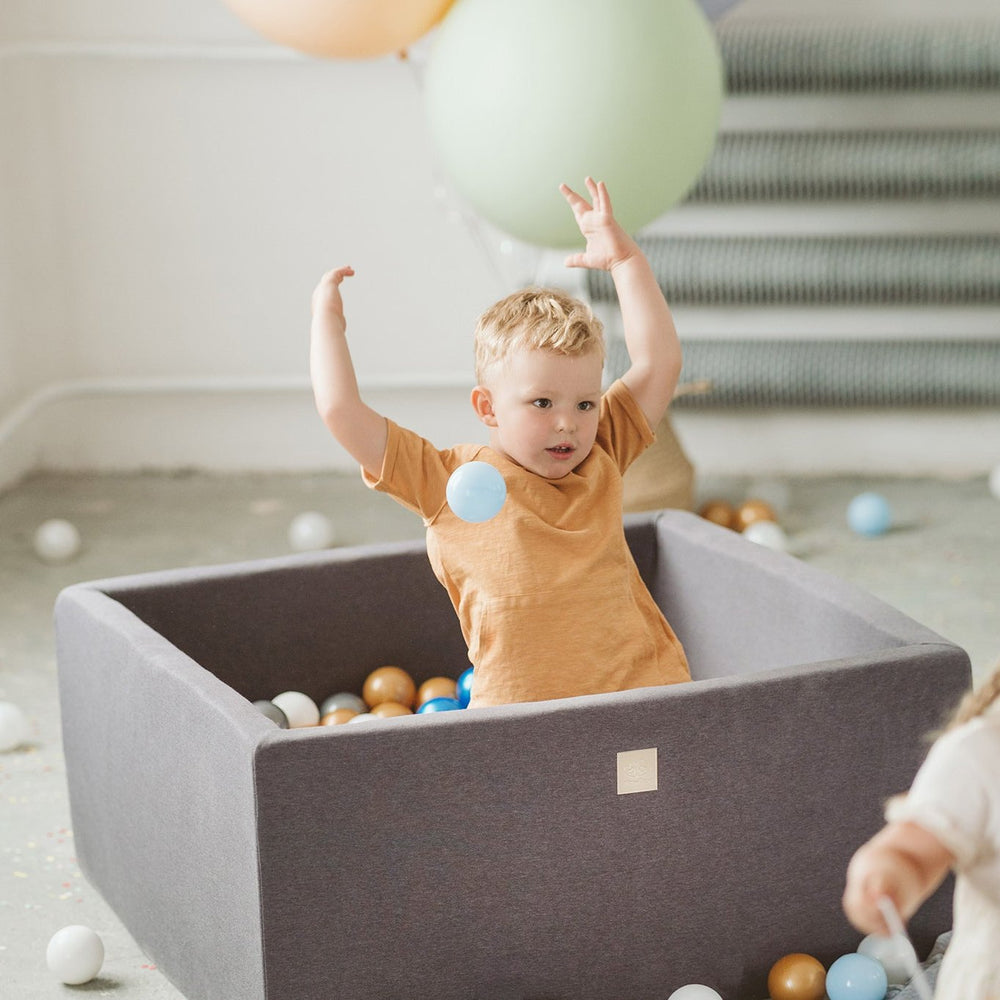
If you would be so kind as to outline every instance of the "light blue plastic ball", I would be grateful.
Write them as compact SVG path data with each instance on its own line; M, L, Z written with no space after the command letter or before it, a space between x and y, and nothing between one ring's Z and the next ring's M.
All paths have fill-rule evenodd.
M883 1000L888 989L888 979L883 966L878 961L857 953L851 953L838 958L829 968L826 978L826 989L829 1000Z
M872 537L884 534L891 527L892 518L891 509L886 499L879 494L872 492L865 492L853 498L847 507L847 521L850 528L857 534Z
M446 496L449 507L462 520L473 523L485 522L498 514L505 502L507 493L505 481L498 470L487 462L473 461L464 464L455 470L450 477L446 489Z
M438 697L430 699L422 704L417 710L417 714L425 714L458 710L462 709L457 699L446 697Z
M457 691L456 696L460 705L463 709L468 707L471 701L474 672L473 668L469 666L459 677L457 683Z

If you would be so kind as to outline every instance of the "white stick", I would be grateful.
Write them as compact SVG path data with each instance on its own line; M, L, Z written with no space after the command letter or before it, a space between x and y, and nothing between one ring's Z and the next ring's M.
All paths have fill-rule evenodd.
M882 896L878 901L879 908L892 935L900 937L909 942L906 932L894 903L888 896ZM914 984L922 1000L933 1000L932 992L928 984L921 966L914 953L908 951L905 960L911 974L911 980Z

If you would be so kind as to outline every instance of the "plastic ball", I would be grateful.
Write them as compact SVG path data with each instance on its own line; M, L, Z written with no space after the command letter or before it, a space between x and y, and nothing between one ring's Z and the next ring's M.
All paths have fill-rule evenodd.
M668 1000L723 1000L720 994L715 990L710 987L700 984L689 984L679 988L669 995Z
M764 500L753 498L746 501L736 509L736 529L743 532L751 525L762 521L777 522L777 516L772 506Z
M269 40L315 56L331 58L366 58L398 52L420 38L440 20L451 4L452 0L373 0L257 0L226 0L227 4L241 19Z
M46 952L46 963L50 971L61 982L68 985L79 985L89 982L98 975L104 960L104 946L99 934L84 925L71 925L60 929L49 941Z
M369 722L378 718L369 712L363 712L365 713L359 713L347 720L347 724Z
M874 537L882 535L890 528L892 521L891 509L886 499L879 494L872 492L865 492L854 497L850 502L847 509L847 524L857 534L868 537Z
M258 711L281 728L285 729L289 728L289 721L287 716L283 710L273 702L269 700L257 700L253 704Z
M909 981L913 970L920 964L912 944L905 934L888 936L870 934L864 938L857 948L858 953L879 962L885 970L889 984L904 984Z
M430 714L457 710L461 710L462 707L457 699L446 697L437 697L424 702L417 710L417 714Z
M343 708L337 708L321 715L320 725L325 726L340 725L350 721L358 715L361 714L350 708L345 707Z
M297 691L286 691L271 699L272 703L278 707L286 715L290 728L304 728L318 725L320 720L320 714L318 706L308 695Z
M380 718L387 718L404 716L413 714L412 708L397 702L388 701L380 703L372 708L370 713L373 717Z
M878 961L860 954L852 953L840 957L831 966L827 973L825 986L829 1000L884 1000L888 987L888 980L885 970Z
M467 708L471 702L474 673L474 668L469 667L458 678L456 689L456 697L462 709Z
M422 683L417 691L416 702L418 706L435 697L447 697L457 699L457 684L454 679L442 676L430 678Z
M77 555L81 546L81 539L77 528L69 521L57 518L44 521L36 530L33 542L35 551L39 558L46 562L57 563L69 561Z
M683 197L700 173L714 145L723 99L723 63L713 27L694 0L575 0L571 7L532 0L458 0L438 29L426 68L425 105L430 132L442 165L460 195L491 224L526 243L552 247L582 246L580 232L557 186L563 181L580 190L587 174L608 184L618 221L631 233L663 214ZM587 52L586 73L580 72L580 53Z
M357 714L367 712L367 705L361 697L351 692L343 691L332 694L325 699L320 706L321 717L340 709L351 709Z
M719 499L712 499L703 504L699 511L701 517L723 527L735 529L736 525L736 509L727 501Z
M452 473L446 486L446 498L449 506L456 516L465 521L473 523L485 522L499 513L506 499L506 485L502 475L495 467L485 462L474 461L463 464Z
M750 524L743 532L743 536L749 540L772 550L782 552L787 552L789 547L788 537L782 528L775 522L763 520Z
M416 685L409 673L396 666L383 666L371 672L365 680L362 691L364 702L370 709L384 702L395 702L408 707L413 705L416 695Z
M0 706L0 752L6 752L16 749L28 740L30 733L30 729L27 718L19 706L11 702L1 701Z
M989 491L994 498L1000 500L1000 465L997 465L990 473L988 479L988 485Z
M826 968L813 956L801 953L792 953L781 958L772 967L768 975L768 989L771 1000L823 1000L825 992Z
M288 532L289 544L294 551L301 552L321 550L327 548L334 542L334 532L332 523L325 515L314 511L309 511L297 515L290 524Z

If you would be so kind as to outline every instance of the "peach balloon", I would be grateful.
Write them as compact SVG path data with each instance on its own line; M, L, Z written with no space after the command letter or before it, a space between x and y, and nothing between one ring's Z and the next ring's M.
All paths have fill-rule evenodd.
M408 707L413 705L416 694L416 686L411 676L404 670L396 666L383 666L371 672L365 680L362 691L362 698L371 709L384 702L395 702Z
M406 0L405 4L394 0L224 0L234 13L263 36L274 42L317 57L358 59L375 57L400 51L420 38L442 19L454 0Z
M768 989L771 1000L823 1000L826 994L826 969L815 957L801 953L792 953L778 960L772 967L768 976Z

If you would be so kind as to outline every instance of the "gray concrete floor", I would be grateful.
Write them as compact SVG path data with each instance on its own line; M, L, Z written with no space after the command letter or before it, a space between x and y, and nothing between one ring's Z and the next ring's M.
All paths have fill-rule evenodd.
M287 553L289 521L300 511L315 509L327 514L336 525L338 545L420 536L423 528L414 516L363 487L354 476L190 476L141 475L39 476L0 496L0 700L18 703L30 719L32 738L27 746L0 756L0 997L27 1000L83 994L135 1000L176 1000L180 995L143 954L77 867L64 778L51 613L58 590L74 582L173 567L238 561ZM754 491L784 498L782 518L794 555L864 588L969 650L977 680L985 676L1000 655L1000 502L990 495L984 479L948 482L921 480L804 479L756 484L728 479L699 484L702 498L719 494L739 503ZM106 961L100 977L84 987L67 987L55 982L45 967L44 950L53 932L75 922L97 929L106 944ZM894 508L895 528L881 538L867 539L852 534L843 515L851 497L868 488L881 492ZM84 544L76 558L63 565L45 565L32 551L35 527L51 516L67 518L79 528Z

